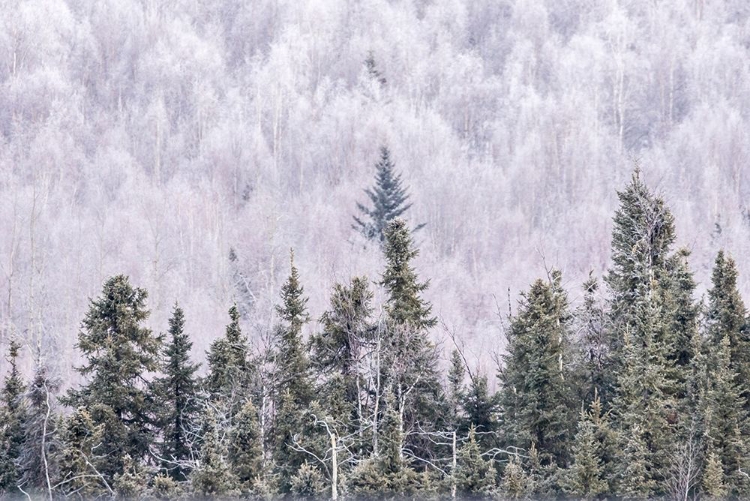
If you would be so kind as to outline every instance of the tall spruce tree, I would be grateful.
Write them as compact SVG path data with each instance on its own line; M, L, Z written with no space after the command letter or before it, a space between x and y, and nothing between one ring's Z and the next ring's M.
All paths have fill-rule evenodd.
M101 296L91 302L78 337L78 347L85 359L85 364L76 370L87 378L87 383L76 389L70 389L63 400L66 405L88 408L95 423L104 425L103 442L98 449L101 458L99 470L109 482L118 473L122 473L123 459L126 454L138 462L147 454L154 439L155 408L146 382L146 373L157 371L162 339L153 335L151 331L140 324L150 315L145 306L148 292L139 288L133 288L126 276L118 275L105 281Z
M163 375L154 380L154 394L158 407L159 425L162 437L160 448L160 455L162 459L162 468L166 469L169 475L176 480L186 480L189 470L184 466L191 455L191 442L187 431L196 420L200 409L198 398L198 380L196 373L201 364L193 364L190 359L190 351L193 344L184 330L185 321L183 310L175 303L169 323L169 339L163 350L161 369Z
M237 477L240 487L243 492L251 491L255 481L263 475L263 449L262 445L264 438L261 434L258 418L258 411L249 399L237 415L233 427L229 432L228 461L232 470Z
M308 457L305 453L296 450L294 439L305 427L305 411L314 399L314 388L311 376L310 366L302 336L302 328L309 320L306 306L308 299L305 297L298 270L294 264L293 251L290 255L290 274L281 291L282 304L275 309L281 321L275 332L275 360L276 364L275 381L275 400L276 414L274 422L274 459L277 473L280 477L280 489L286 493L291 491L291 480Z
M553 464L562 467L567 465L570 455L570 443L574 433L575 417L571 410L572 393L568 354L568 325L570 318L567 295L562 288L561 275L558 271L553 271L549 282L538 280L532 285L528 293L523 294L518 313L512 318L508 339L507 353L503 357L504 364L499 375L501 385L500 396L500 407L506 445L528 450L534 445L538 451L541 466Z
M19 493L17 487L19 479L17 464L24 440L24 428L27 418L26 406L22 398L25 386L18 369L18 357L21 346L15 339L11 339L9 346L7 361L11 367L5 378L2 390L2 406L0 410L0 492Z
M718 346L712 346L710 353L709 386L705 394L705 403L701 406L704 410L705 436L708 450L716 456L724 471L724 485L732 496L745 497L750 491L750 483L746 473L750 464L750 444L748 440L750 425L736 374L731 366L731 346L729 337L725 336Z
M572 446L573 463L567 472L565 486L568 492L583 499L593 499L608 491L609 487L606 477L605 466L602 457L602 445L597 434L596 418L589 412L582 411L578 424L578 428Z
M321 321L323 330L311 338L311 363L318 374L322 375L325 381L323 390L327 395L343 385L344 398L352 414L357 411L363 379L359 365L368 347L372 333L372 304L373 294L365 277L354 277L349 285L335 284L330 301L330 309L323 314ZM360 420L362 416L352 415Z
M247 337L243 335L240 325L240 315L237 306L233 305L229 310L230 323L226 327L225 336L214 341L207 352L208 372L205 382L205 389L213 402L224 406L229 418L238 412L245 399L248 382L247 366L249 349Z
M447 413L446 403L437 368L438 354L429 337L429 329L438 322L431 314L432 306L421 295L428 288L429 282L421 282L412 264L418 253L409 230L403 220L396 219L388 225L384 250L386 262L386 267L380 283L386 291L385 318L378 333L382 353L380 369L383 385L392 389L396 406L406 427L443 428L444 423L435 416L445 417ZM431 446L425 438L415 435L407 438L412 452L419 456L427 454Z
M737 378L745 402L743 407L750 413L750 331L746 325L747 310L737 287L737 272L734 260L720 251L716 258L712 274L712 286L708 293L708 302L705 315L706 334L713 346L718 346L726 336L729 340L730 358L730 369L737 374Z
M376 183L373 188L365 190L372 204L372 209L358 202L357 206L364 219L354 216L355 223L352 227L368 239L380 242L385 242L387 228L390 222L400 217L411 207L412 203L407 203L409 196L402 184L400 175L395 172L395 167L391 159L390 152L385 146L380 148L380 159L376 166ZM414 230L422 228L425 224L420 224Z

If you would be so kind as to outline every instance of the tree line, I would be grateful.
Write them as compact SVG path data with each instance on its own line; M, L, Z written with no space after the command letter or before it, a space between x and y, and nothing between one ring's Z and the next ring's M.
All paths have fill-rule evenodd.
M621 193L612 236L611 265L601 283L593 276L583 284L584 300L572 308L558 269L533 283L503 324L506 347L498 361L497 392L490 391L489 376L471 367L456 336L445 373L430 334L438 322L423 294L430 284L415 269L416 248L411 227L400 216L407 197L384 152L379 173L397 196L386 225L376 226L378 189L368 191L375 209L359 208L374 221L355 220L355 227L382 246L385 267L376 281L358 276L332 287L329 307L309 337L302 334L310 319L302 279L291 253L288 277L281 290L275 329L249 337L241 330L241 309L231 306L224 335L211 344L202 367L190 357L192 344L182 308L175 304L166 334L156 334L146 327L148 294L121 275L108 279L83 319L77 345L84 363L76 368L85 382L64 392L39 355L33 377L26 382L18 371L19 343L11 341L1 401L0 487L7 496L98 498L155 498L394 497L607 498L740 498L750 494L749 443L750 353L747 312L737 288L737 271L733 259L721 251L716 257L709 292L699 301L686 249L675 249L675 222L667 205L644 184L637 169ZM382 305L374 298L382 290Z

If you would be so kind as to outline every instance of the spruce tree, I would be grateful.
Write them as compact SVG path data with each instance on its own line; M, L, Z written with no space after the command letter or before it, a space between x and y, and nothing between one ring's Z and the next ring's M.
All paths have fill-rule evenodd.
M476 439L480 445L488 449L498 445L495 439L498 426L497 417L499 395L490 393L488 387L488 380L485 374L476 374L470 379L469 388L465 391L461 406L464 417L459 428L463 432L473 428L481 435Z
M738 384L737 375L731 368L731 352L729 336L725 336L718 347L714 347L710 355L709 386L705 394L704 417L706 441L709 449L716 457L724 469L724 483L730 494L741 497L747 495L750 488L750 484L745 473L748 469L750 450L748 446L748 435L750 428L743 398Z
M206 356L209 370L205 382L205 389L211 400L224 406L230 417L239 410L244 400L248 384L248 379L247 365L249 348L247 338L243 335L240 325L240 316L237 306L233 305L229 310L230 323L226 327L225 336L216 340L212 343Z
M518 313L512 319L508 337L507 353L503 357L504 364L499 375L501 384L500 397L500 406L506 445L528 450L534 445L538 449L541 466L553 464L563 467L568 463L575 419L570 409L572 393L569 381L568 324L570 317L568 310L567 295L562 288L560 272L553 271L550 282L538 280L532 285L528 293L523 294Z
M263 475L263 449L262 445L263 439L258 422L258 411L249 399L235 418L235 422L229 433L228 462L233 472L237 477L242 490L246 492L250 491L256 479Z
M420 281L412 263L418 254L411 235L403 220L397 219L389 224L386 234L385 249L386 267L379 284L384 287L386 295L385 313L386 317L377 334L380 340L379 345L382 352L380 369L383 385L392 389L395 400L407 428L418 426L444 428L442 420L435 420L436 416L446 416L446 404L437 368L438 356L434 346L429 338L429 329L438 322L431 314L432 306L421 296L430 283ZM424 437L409 436L409 445L417 456L428 454L431 447Z
M571 493L583 499L593 499L606 492L609 486L605 478L605 471L601 451L601 444L597 435L596 423L589 412L582 412L572 447L573 463L566 473L566 490Z
M744 409L750 413L750 333L746 324L747 311L737 287L737 270L733 259L720 251L716 258L711 280L712 286L708 293L708 302L705 317L707 336L714 346L718 346L722 341L724 337L728 337L730 352L730 369L737 374L737 380L741 385L741 393L745 400Z
M491 461L483 458L479 443L476 439L476 429L472 426L469 431L468 440L460 449L457 456L457 468L454 474L454 479L457 492L465 496L486 496L492 494L496 486L496 472Z
M169 339L163 350L161 369L163 375L154 381L154 395L158 405L159 425L162 436L160 447L160 455L163 459L162 466L173 479L184 481L188 472L184 463L191 457L191 445L187 430L196 419L199 411L198 392L198 379L195 372L199 369L199 364L193 364L190 359L190 351L193 344L184 330L185 323L183 310L175 303L169 323Z
M9 345L8 356L7 360L10 368L5 378L1 396L2 404L0 411L0 492L19 493L17 487L19 479L17 464L22 448L24 440L24 428L26 424L27 416L26 407L22 397L25 387L18 368L18 358L21 345L13 338Z
M282 304L275 309L282 322L275 331L275 360L276 364L275 381L275 398L276 414L274 422L274 459L282 492L289 492L291 488L291 479L308 457L305 453L295 450L294 438L305 426L305 411L314 398L314 389L311 377L310 365L302 338L302 328L309 320L306 304L307 302L297 269L294 264L293 252L290 257L291 270L290 274L281 291Z
M638 321L638 317L643 302L649 298L654 285L662 276L670 256L670 250L675 239L674 218L662 199L654 196L640 177L640 169L635 169L631 181L622 192L618 192L620 206L615 214L612 238L612 264L605 279L611 293L610 315L612 326L611 341L616 352L622 345L622 333L627 329L633 330ZM616 369L619 361L615 360Z
M385 242L387 227L392 221L400 217L411 207L412 203L407 203L409 196L402 184L400 175L395 172L395 167L391 159L389 150L385 147L380 148L380 159L376 166L376 183L374 188L364 190L373 205L371 209L358 202L357 207L362 214L363 220L356 216L354 217L355 223L352 227L369 240L377 241L381 243ZM425 224L420 224L414 230L422 228Z
M450 406L451 418L451 424L454 429L458 428L461 417L461 405L463 401L465 388L464 381L466 371L463 359L459 351L456 349L451 352L450 367L447 375L448 389L448 401Z
M62 422L61 447L55 458L58 468L58 473L55 483L60 491L68 497L78 495L82 499L92 499L106 492L106 481L99 475L95 465L99 458L98 450L103 438L103 426L95 424L90 414L85 408L81 407L76 410Z
M523 499L533 490L532 482L522 466L520 460L516 455L512 455L504 469L500 487L501 492L504 498L511 499Z
M703 472L701 486L701 490L704 497L713 500L725 499L729 491L726 486L724 480L724 469L720 459L713 451L707 453L706 463Z
M190 480L193 491L198 495L207 498L221 498L239 494L237 478L230 468L227 459L227 450L225 441L221 437L215 414L210 408L206 413L202 431L202 444L200 458L197 466L190 475Z
M321 321L323 330L311 338L311 364L323 382L321 391L327 400L336 399L339 393L349 410L343 410L353 420L360 420L364 417L356 415L360 407L360 390L364 385L364 379L359 366L367 351L372 335L372 304L373 294L365 277L354 277L348 285L335 284L330 301L330 309L323 314ZM345 417L338 414L337 418Z
M127 277L121 275L110 278L105 282L101 296L91 302L78 337L78 346L87 362L76 370L89 381L78 389L70 389L63 400L66 405L76 407L88 407L95 424L104 426L102 445L96 450L101 456L99 470L109 482L115 474L122 473L123 459L127 454L135 461L139 461L147 454L154 439L153 424L155 417L154 405L145 382L147 373L157 371L162 340L140 324L150 315L145 308L147 291L131 286Z

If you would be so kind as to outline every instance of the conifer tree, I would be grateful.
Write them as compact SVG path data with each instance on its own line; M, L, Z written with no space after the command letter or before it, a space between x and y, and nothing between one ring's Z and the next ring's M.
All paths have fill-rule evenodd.
M80 407L64 420L61 429L61 447L55 458L58 465L58 475L55 484L62 493L67 496L78 495L83 499L93 498L107 491L106 481L100 475L95 465L100 457L97 451L102 441L103 427L95 424L89 412L85 408Z
M17 487L19 479L17 464L24 440L24 428L27 418L26 407L22 398L25 387L18 368L18 358L21 345L13 338L9 343L8 360L10 368L5 378L1 397L2 408L0 408L0 492L18 493Z
M243 491L247 492L251 489L255 480L263 474L263 454L262 443L263 439L258 422L258 411L249 399L235 418L235 422L229 433L228 460L230 467L237 478Z
M627 436L623 436L624 446L622 453L625 459L622 463L622 468L618 479L619 495L625 499L647 499L653 496L657 488L656 483L652 477L648 456L648 450L639 425L628 429Z
M282 322L276 332L276 362L277 366L276 381L278 387L289 391L297 405L304 406L313 399L313 387L310 377L310 365L302 338L302 328L309 320L307 305L308 298L304 296L304 289L301 284L298 270L294 264L294 256L293 251L290 255L290 274L281 291L282 305L276 307L276 311Z
M481 434L477 439L480 445L487 448L498 445L495 440L495 433L498 427L497 416L499 394L489 393L487 376L483 374L477 374L471 377L468 389L464 392L464 398L461 404L464 417L461 428L462 432L473 428Z
M352 227L363 235L369 240L377 241L381 243L385 242L387 226L394 220L400 217L411 207L412 203L407 203L409 196L402 184L400 175L395 172L395 167L390 157L390 151L385 147L380 148L380 159L376 166L376 183L374 187L365 191L372 204L372 209L358 202L357 206L364 218L354 217L355 223ZM416 227L415 231L421 228L425 225L421 224Z
M723 483L731 495L746 496L750 487L750 483L743 472L747 471L750 452L748 445L748 434L750 430L747 414L744 407L744 399L741 395L736 373L731 369L731 352L729 336L725 336L710 355L711 367L709 371L709 386L705 394L704 413L705 432L708 448L721 464L724 470Z
M604 466L601 455L601 445L597 436L595 424L589 412L582 412L578 425L578 429L572 447L573 463L567 473L567 491L584 499L592 499L606 492L609 487L605 479Z
M291 477L296 474L308 456L304 453L295 449L293 439L305 426L305 411L314 398L314 388L311 378L310 365L302 338L302 328L309 320L306 306L307 302L297 269L294 264L294 257L292 252L290 258L291 269L290 274L281 291L282 304L275 309L282 322L275 331L275 349L276 371L275 375L276 393L276 414L274 424L274 460L280 479L280 489L285 493L291 491Z
M724 480L724 470L720 458L712 451L707 454L706 462L703 473L701 489L704 496L709 499L716 500L725 499L728 493Z
M670 256L670 249L675 240L674 219L662 199L654 196L640 178L640 171L637 167L630 182L622 192L618 192L620 206L615 214L612 241L612 265L605 279L611 293L611 301L610 312L613 331L611 338L615 352L622 346L622 333L629 328L633 334L643 302L650 298L654 285L662 276ZM619 361L615 360L616 368Z
M146 474L137 462L136 462L126 454L123 459L123 472L115 475L112 485L118 499L132 500L137 499L142 499L148 493L148 478Z
M607 315L598 297L599 289L599 283L593 275L589 273L589 278L583 283L584 295L583 303L575 313L575 321L579 336L576 340L575 346L577 358L575 370L579 383L579 398L584 401L591 401L596 397L608 404L613 395L616 382L616 376L611 369L612 365L610 349L611 345L609 337Z
M386 318L379 333L383 355L380 369L385 386L392 389L396 406L406 427L418 426L443 428L443 423L435 416L445 416L445 401L437 369L438 355L429 337L429 329L438 322L431 314L432 306L421 296L430 283L420 281L412 263L418 254L411 235L403 220L397 219L389 224L386 234L385 250L386 266L380 283L386 291ZM410 445L416 455L426 454L430 446L426 442L418 444L419 436L409 437Z
M59 381L55 378L50 377L47 372L47 368L40 358L37 363L34 376L24 395L24 399L27 409L27 417L23 426L23 444L18 461L18 467L20 475L20 483L26 491L39 490L50 490L56 474L56 470L54 458L59 446L59 441L55 408L57 400L56 394L59 388Z
M455 484L458 492L465 496L491 495L496 487L496 472L491 461L484 459L478 442L476 439L476 429L472 426L469 431L468 440L459 450L457 460L457 468L454 474Z
M215 414L212 409L208 409L205 416L202 432L202 443L200 459L197 466L190 475L190 480L193 491L197 494L204 497L221 498L238 494L238 480L230 468L227 459L226 443L220 436Z
M510 459L504 470L500 487L503 497L510 499L521 499L527 496L533 489L532 483L522 466L520 461L514 454Z
M198 393L198 379L195 372L199 369L199 364L193 364L190 359L190 352L193 343L184 331L184 311L175 303L169 323L169 339L163 350L163 359L161 368L163 375L154 381L154 392L159 411L159 425L163 439L160 445L160 454L163 459L162 467L166 469L171 477L181 481L186 479L187 471L184 464L191 456L191 443L186 430L197 418L199 412Z
M567 295L562 288L560 272L554 271L548 284L538 279L523 297L517 314L512 319L508 339L507 354L503 356L504 364L499 376L501 384L500 405L506 444L528 450L534 443L538 451L542 467L553 463L563 467L567 465L575 420L570 410L571 393L568 363L568 327L569 317Z
M718 346L722 341L724 337L728 337L730 350L730 369L737 374L737 380L741 385L741 392L744 399L745 410L750 412L750 335L746 323L747 311L737 287L737 271L733 258L725 256L724 252L720 251L716 258L712 274L712 286L708 293L708 301L705 321L706 325L707 335L713 345Z
M150 314L145 308L147 291L131 286L127 277L120 275L110 278L105 282L101 296L91 302L78 337L78 346L87 361L77 371L88 378L88 383L77 389L70 389L63 400L66 405L77 407L83 406L88 408L95 423L104 425L103 442L97 450L102 457L99 470L109 482L114 475L122 472L124 455L128 455L135 461L140 461L146 454L154 439L153 424L155 417L154 404L145 382L146 373L158 371L158 360L162 339L153 335L150 330L140 325Z
M348 407L348 412L353 419L362 420L363 416L355 415L359 411L360 389L364 384L359 365L370 343L372 335L372 304L373 294L365 277L354 277L349 285L335 284L330 302L330 309L323 314L321 321L323 327L322 332L313 336L311 340L312 357L311 362L317 373L324 378L323 394L329 399L336 399L334 395L343 391L343 398Z
M229 310L230 323L227 325L224 337L216 340L212 343L206 356L209 370L205 382L205 388L211 400L226 406L229 418L240 409L248 386L247 360L249 349L247 338L243 335L240 325L240 316L237 306L233 305Z
M456 430L458 428L461 411L461 405L464 399L464 380L466 371L463 359L459 351L455 349L451 352L450 367L447 375L448 385L448 399L450 407L451 417L451 423Z

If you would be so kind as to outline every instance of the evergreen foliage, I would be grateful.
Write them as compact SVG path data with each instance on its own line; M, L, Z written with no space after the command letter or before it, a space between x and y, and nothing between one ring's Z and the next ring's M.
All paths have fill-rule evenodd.
M99 470L108 481L123 470L123 459L127 454L135 461L141 461L146 455L154 439L153 423L155 419L154 404L145 382L147 373L158 371L158 358L161 347L161 338L153 335L150 330L141 325L150 313L144 308L148 292L131 286L127 277L120 275L111 278L105 283L100 297L92 300L78 337L78 347L84 356L85 364L76 370L86 378L88 383L77 389L70 389L64 401L68 406L89 408L95 424L104 426L101 446L96 449L101 458Z
M472 426L469 432L468 441L461 448L458 453L457 469L454 474L456 487L458 492L466 496L488 495L494 492L496 485L496 472L491 461L484 459L478 442L476 438L475 428Z
M175 480L185 480L190 470L184 466L191 456L191 440L188 430L196 420L200 409L198 398L198 380L196 373L200 364L193 364L190 359L190 351L193 344L184 330L185 323L183 310L176 304L169 322L169 339L163 350L162 372L163 376L155 379L154 392L158 407L159 426L162 436L160 447L160 455L162 459L162 466Z
M560 272L554 271L549 282L537 280L523 297L517 315L513 316L508 337L507 353L503 357L504 364L499 375L501 384L500 403L503 431L507 445L529 450L533 444L537 448L542 466L553 464L565 466L568 461L575 420L570 410L572 392L568 365L567 354L569 312L566 293L562 289Z
M593 499L606 492L609 486L605 479L604 464L601 455L601 445L597 436L596 424L590 412L582 412L572 447L573 463L567 473L567 490L572 494L583 499Z
M209 409L206 413L202 433L202 443L200 459L190 478L193 491L200 496L204 497L221 498L238 494L238 481L234 472L230 469L227 459L226 444L221 435L217 425L216 417L213 411Z
M401 176L395 172L395 167L391 159L390 151L385 147L380 148L380 159L376 165L376 176L375 187L364 190L372 204L372 208L367 208L364 204L357 203L358 210L362 213L362 219L356 216L354 217L355 223L352 227L362 234L365 238L383 243L386 238L387 227L394 220L402 216L412 205L408 201L409 196L406 189L402 185ZM374 71L374 59L371 66L367 64L370 71ZM425 225L421 224L416 227L415 231L421 228Z
M0 412L0 491L19 493L17 487L19 479L19 474L17 464L24 441L24 430L27 420L27 410L22 397L25 387L18 368L18 357L21 346L15 339L11 339L9 346L7 359L10 369L5 377L1 395L2 405Z
M248 383L247 378L247 361L249 349L247 338L243 335L240 325L240 316L237 306L233 305L229 310L230 323L226 327L225 336L213 342L210 347L206 357L208 364L208 373L205 383L205 389L212 400L227 406L230 415L239 410Z
M258 412L251 401L247 401L235 418L235 423L229 433L228 442L228 461L231 468L237 477L243 491L251 490L254 480L263 475L263 449L262 444L263 440L258 421Z

